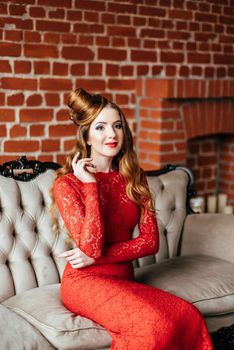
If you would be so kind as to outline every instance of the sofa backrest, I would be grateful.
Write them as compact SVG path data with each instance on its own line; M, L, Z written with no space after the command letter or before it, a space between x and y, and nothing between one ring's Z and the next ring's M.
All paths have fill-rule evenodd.
M66 230L61 229L57 236L51 231L52 223L49 212L51 200L49 191L54 179L54 170L47 171L28 182L19 181L12 178L8 178L0 175L0 301L29 289L59 282L65 265L65 260L57 258L58 254L68 249ZM171 257L176 255L182 226L186 215L186 189L189 178L183 170L176 170L159 176L148 177L148 181L157 211L157 217L160 234L160 249L156 257L147 257L137 260L138 265L143 265Z
M177 255L179 242L183 226L187 212L186 206L187 196L187 189L189 178L186 172L182 169L178 169L156 176L147 176L147 179L156 210L156 216L159 230L160 240L160 248L158 253L154 256L145 257L138 259L137 264L138 266L142 266L170 258ZM136 228L134 235L137 236L139 230Z
M0 176L0 206L1 210L0 215L0 301L29 289L50 284L59 282L65 263L64 259L59 259L55 257L62 251L66 249L65 234L62 230L58 236L51 232L51 222L50 215L48 211L51 201L49 191L54 179L54 170L48 170L34 179L28 182L17 181L12 178Z

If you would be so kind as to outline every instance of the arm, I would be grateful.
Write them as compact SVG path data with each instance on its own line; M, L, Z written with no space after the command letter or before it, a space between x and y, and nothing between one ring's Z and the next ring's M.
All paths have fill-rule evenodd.
M133 260L147 255L154 254L158 251L159 247L159 236L157 224L154 214L147 211L142 216L140 221L139 228L140 233L139 236L128 241L111 245L111 246L104 248L103 255L95 260L95 264L109 263L113 263Z
M94 258L101 256L104 238L104 230L100 208L98 194L98 186L96 182L83 183L83 189L85 198L83 203L82 203L78 189L74 186L79 186L79 181L77 184L73 184L69 178L61 177L55 181L54 188L54 195L59 211L70 234L78 247L88 256Z

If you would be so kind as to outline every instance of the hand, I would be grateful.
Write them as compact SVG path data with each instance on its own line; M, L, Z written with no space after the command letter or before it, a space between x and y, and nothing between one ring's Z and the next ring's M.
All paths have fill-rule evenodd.
M75 156L72 161L72 166L74 174L79 180L85 183L92 182L96 182L96 179L95 176L91 173L96 172L96 167L92 162L92 158L85 158L78 160L78 159L80 152L78 152Z
M60 258L64 258L71 264L72 268L77 269L92 265L95 261L95 259L88 256L84 253L77 247L77 248L72 249L64 252L56 257Z

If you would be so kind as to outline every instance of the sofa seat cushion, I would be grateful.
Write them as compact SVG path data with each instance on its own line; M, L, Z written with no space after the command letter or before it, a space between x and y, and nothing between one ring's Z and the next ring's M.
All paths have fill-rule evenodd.
M4 301L4 304L9 308L24 318L40 331L44 336L55 348L61 349L105 349L110 347L111 342L111 338L107 331L99 325L88 319L75 314L66 309L61 302L60 293L60 283L32 289L20 294L12 297Z
M212 316L225 314L234 312L234 264L214 257L213 256L181 256L169 259L156 264L146 266L135 269L135 278L139 281L169 292L178 296L194 304L201 312L205 316Z
M23 318L0 303L0 347L2 350L6 349L15 350L30 350L34 349L41 350L50 350L54 349L38 330L36 329L29 323Z

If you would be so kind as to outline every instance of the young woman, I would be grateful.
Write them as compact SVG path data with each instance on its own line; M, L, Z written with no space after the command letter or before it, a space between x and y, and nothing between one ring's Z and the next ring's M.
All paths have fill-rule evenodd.
M59 210L67 228L77 247L60 255L68 260L61 282L61 294L64 305L73 312L93 320L107 329L112 337L111 350L211 350L212 346L206 326L200 312L193 306L182 299L161 290L136 282L133 273L132 260L157 252L159 247L159 235L153 207L144 173L140 168L133 147L132 136L124 115L117 105L98 95L92 95L80 88L70 93L68 101L72 119L78 127L77 143L74 152L68 157L67 162L54 183L54 195ZM137 238L131 238L136 223L138 224L140 233Z

